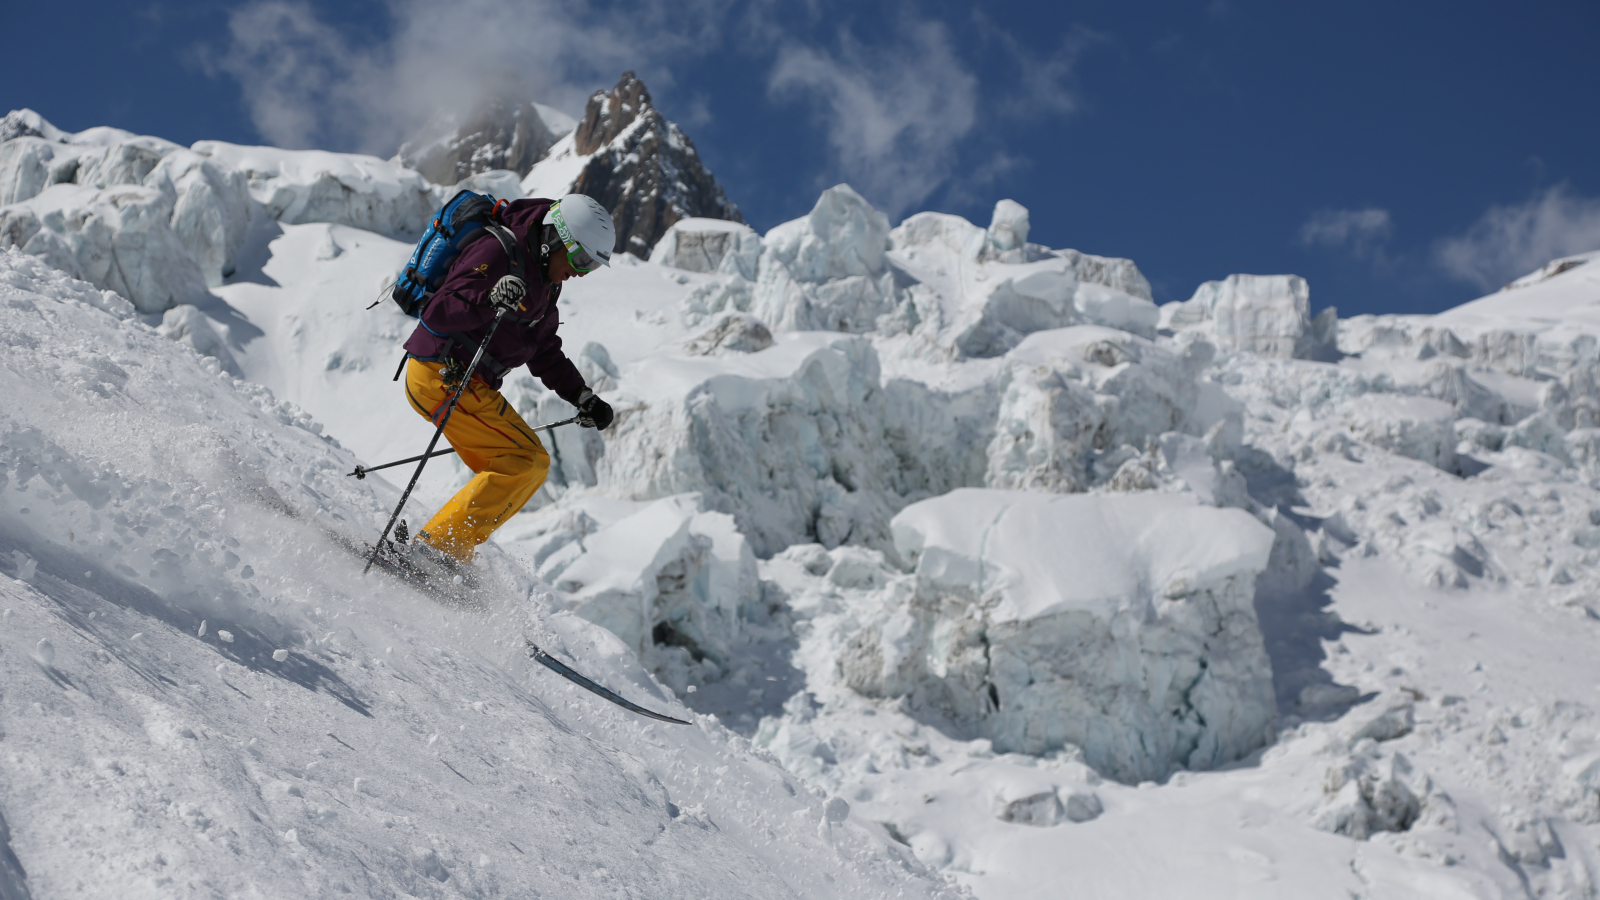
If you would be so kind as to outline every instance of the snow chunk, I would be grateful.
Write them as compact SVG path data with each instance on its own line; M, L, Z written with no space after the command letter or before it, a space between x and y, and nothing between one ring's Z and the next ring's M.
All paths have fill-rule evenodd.
M874 329L878 317L893 310L898 292L885 255L889 247L889 220L846 184L825 190L809 215L774 227L765 235L752 313L781 330L821 330L862 332Z
M248 192L247 179L243 173L219 167L198 154L185 150L177 150L164 157L144 179L144 184L159 189L173 201L170 228L199 265L209 287L216 287L237 269L236 256L243 244L249 227L254 205Z
M1030 228L1029 211L1018 202L1008 199L1002 199L996 203L986 235L990 245L1001 251L1019 251L1025 249Z
M571 608L579 615L612 631L645 659L655 644L684 647L695 658L725 659L742 606L757 597L755 557L727 514L703 511L700 498L693 494L659 500L581 539L582 554L557 572L546 571L557 590L569 595Z
M1294 275L1265 276L1234 274L1224 280L1203 283L1189 301L1165 304L1161 309L1163 327L1175 329L1198 326L1209 330L1223 349L1236 352L1245 351L1278 358L1329 359L1337 342L1337 312L1329 307L1313 320L1309 311L1309 288L1305 279Z
M607 435L605 453L596 466L599 481L621 496L654 498L688 492L704 492L707 508L730 510L760 556L769 555L792 543L814 540L833 547L845 541L886 547L894 479L911 480L918 467L917 449L891 437L876 355L867 339L826 333L780 335L772 347L756 352L700 357L655 357L627 372L629 388L612 402L625 412Z
M169 339L188 345L201 355L216 359L229 374L241 378L243 374L226 342L213 327L212 320L194 306L184 305L169 310L164 314L160 330Z
M933 213L913 215L891 232L890 260L899 290L893 315L878 322L880 334L908 330L963 357L991 357L1003 354L1033 332L1087 323L1111 327L1154 338L1160 311L1150 302L1149 285L1130 260L1093 256L1072 250L1054 251L1032 244L1009 250L997 250L988 232L956 216ZM1003 232L1019 226L1020 206L1001 213Z
M1117 330L1091 325L1034 333L1009 352L994 434L987 448L986 486L1077 492L1104 481L1112 473L1096 470L1125 462L1100 453L1127 447L1126 455L1160 434L1187 429L1202 432L1214 424L1199 417L1199 371L1210 358L1210 344L1192 344L1179 356L1166 347Z
M964 489L910 506L892 520L896 549L916 566L915 595L886 604L882 612L842 653L838 662L847 685L867 696L908 696L909 708L944 716L1003 751L1042 753L1074 743L1093 767L1122 780L1160 779L1180 768L1207 768L1238 758L1266 742L1275 710L1270 669L1252 604L1254 579L1268 561L1274 533L1243 511L1201 507L1182 495L1052 496L1021 492Z
M649 256L651 262L692 272L737 275L749 281L756 280L762 245L761 239L752 228L742 223L707 218L691 217L675 222L657 243Z

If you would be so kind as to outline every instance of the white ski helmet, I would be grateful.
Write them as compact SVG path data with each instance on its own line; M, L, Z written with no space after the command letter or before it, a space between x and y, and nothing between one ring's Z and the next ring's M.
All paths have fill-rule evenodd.
M601 265L608 267L615 243L615 228L610 214L593 198L582 194L566 194L551 206L550 220L576 265L581 254L585 252ZM585 271L592 270L579 266Z

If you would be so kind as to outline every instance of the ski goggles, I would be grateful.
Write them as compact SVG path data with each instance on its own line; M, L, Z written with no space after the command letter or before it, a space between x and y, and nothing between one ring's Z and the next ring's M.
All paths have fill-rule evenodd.
M551 219L567 252L570 264L574 271L581 274L586 274L600 267L600 263L578 242L574 239L562 215L559 202L552 207Z
M590 273L601 266L581 245L575 243L567 245L569 263L575 272L583 274Z

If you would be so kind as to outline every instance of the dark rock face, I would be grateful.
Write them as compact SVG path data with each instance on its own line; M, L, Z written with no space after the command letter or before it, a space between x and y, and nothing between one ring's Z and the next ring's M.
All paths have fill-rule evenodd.
M397 154L397 160L435 183L451 185L473 174L499 169L509 169L525 176L557 140L531 103L499 97L482 102L457 124L452 119L441 119L429 125L417 138L402 145Z
M617 251L627 251L643 258L672 224L687 217L704 217L743 222L739 210L727 197L701 161L690 139L652 107L650 95L632 71L624 73L614 90L597 92L588 101L586 112L574 135L576 152L593 155L570 189L594 198L610 211L617 229Z

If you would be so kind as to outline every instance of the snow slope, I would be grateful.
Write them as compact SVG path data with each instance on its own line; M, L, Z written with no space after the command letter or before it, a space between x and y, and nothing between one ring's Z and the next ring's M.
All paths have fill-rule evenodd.
M549 613L546 589L491 551L494 592L477 609L447 610L383 577L360 578L360 563L326 536L372 530L396 495L383 483L343 478L356 459L301 412L133 319L131 306L11 249L0 257L0 331L7 345L0 470L0 636L3 832L26 878L6 883L8 897L451 896L955 896L874 826L852 822L847 803L815 794L709 718L671 729L613 708L529 662L519 648L524 629L584 670L654 706L683 713L612 635L574 616Z

